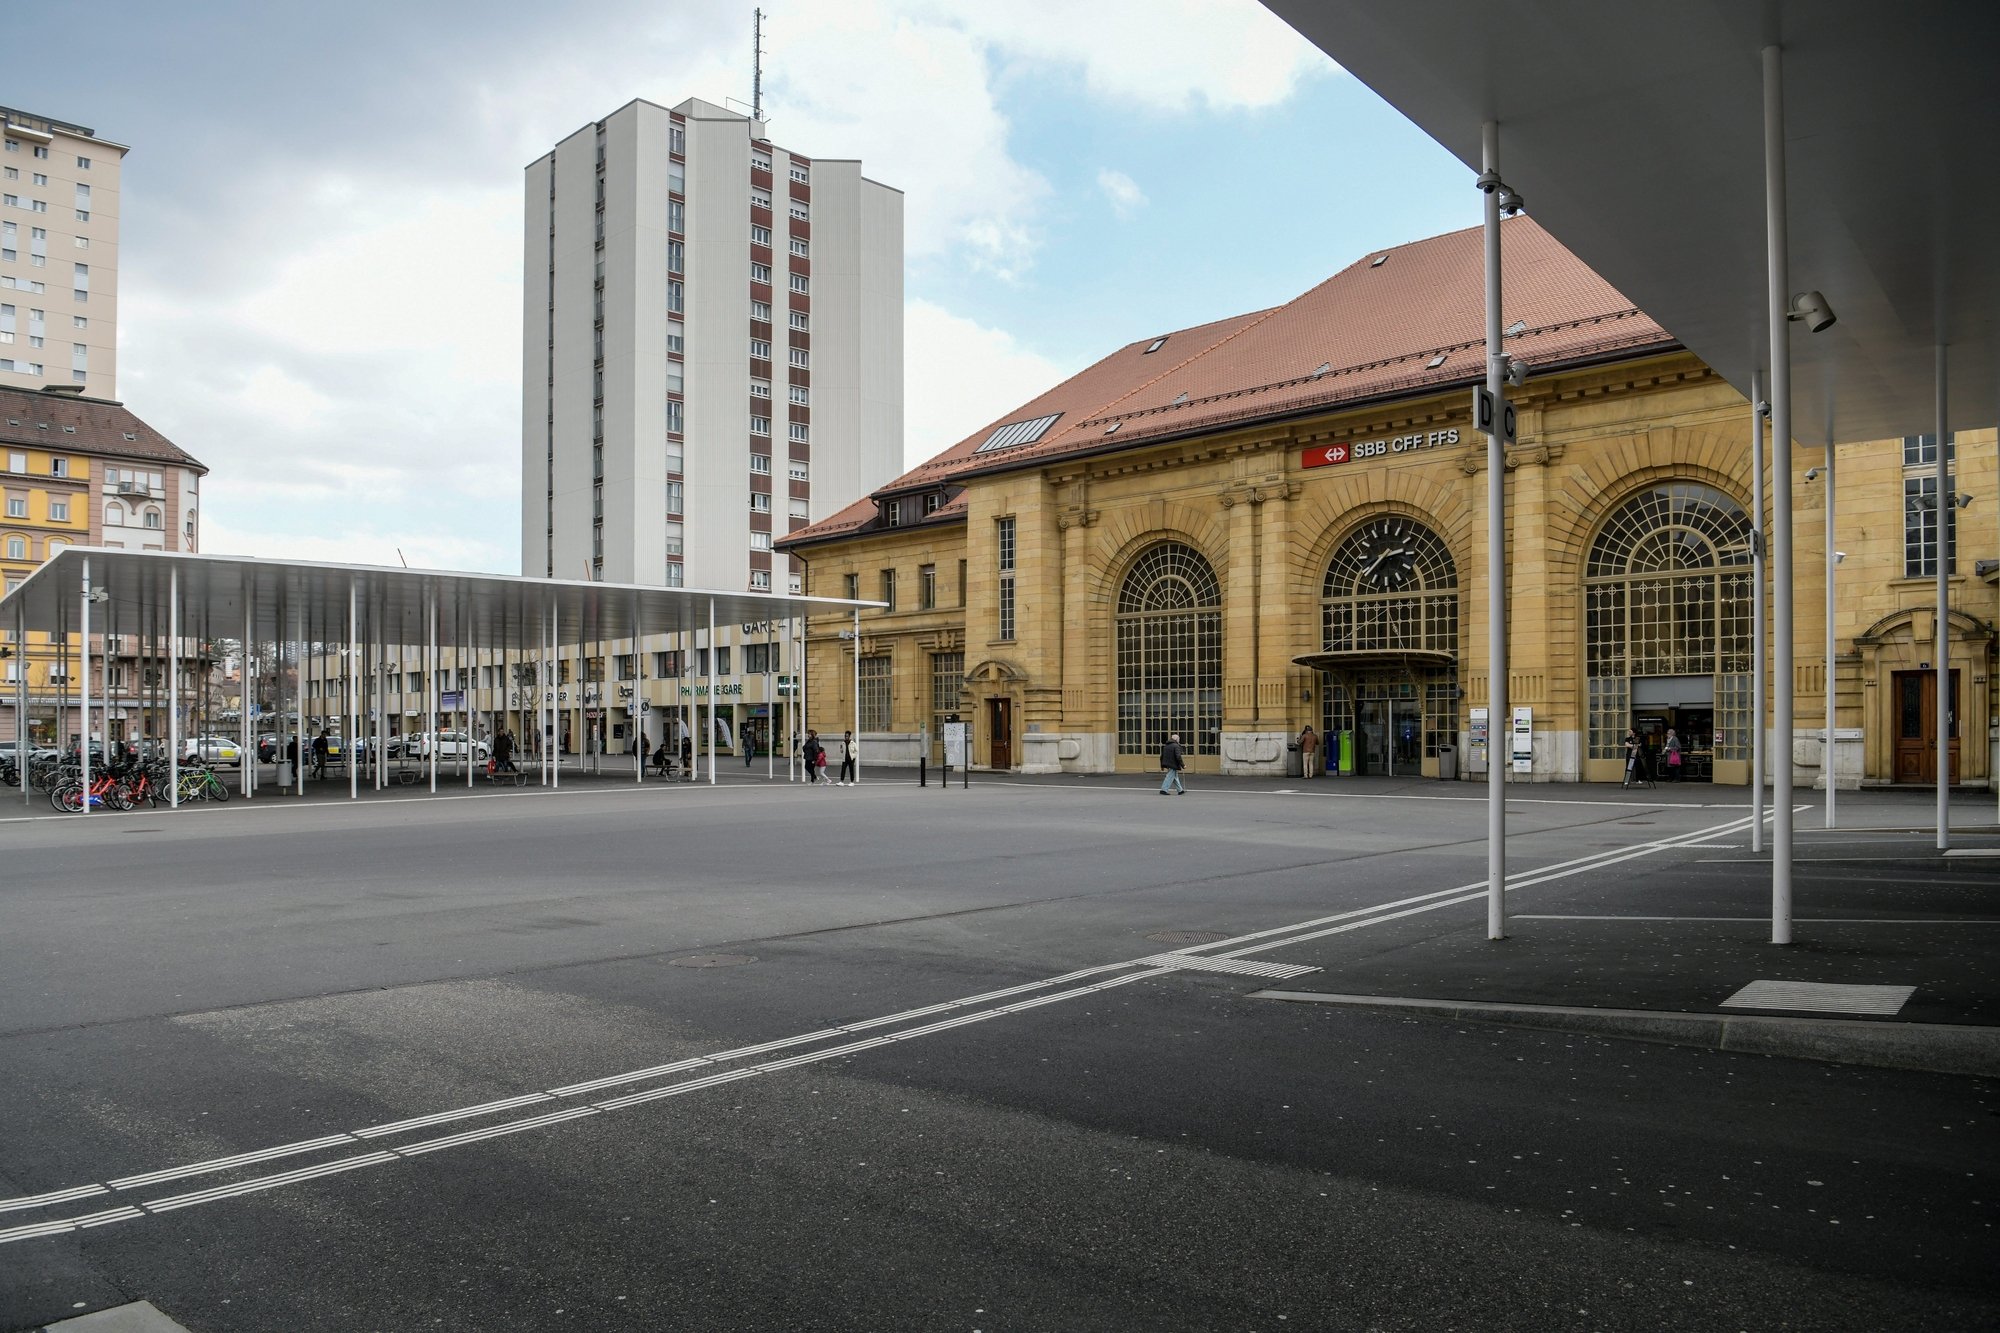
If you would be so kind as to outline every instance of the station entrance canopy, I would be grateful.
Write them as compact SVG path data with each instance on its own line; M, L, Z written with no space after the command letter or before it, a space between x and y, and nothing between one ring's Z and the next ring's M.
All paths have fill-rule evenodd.
M1482 124L1497 121L1507 177L1540 225L1749 398L1754 373L1768 370L1766 160L1761 50L1782 49L1791 289L1821 291L1839 318L1831 328L1790 342L1795 438L1807 446L1887 439L1935 430L1940 348L1949 349L1951 430L1991 424L2000 398L2000 255L1992 234L2000 208L2000 99L1992 90L1991 57L2000 40L2000 6L1978 0L1903 5L1871 0L1685 0L1664 4L1612 4L1597 0L1433 0L1407 5L1364 0L1264 0L1274 12L1476 172L1481 169Z

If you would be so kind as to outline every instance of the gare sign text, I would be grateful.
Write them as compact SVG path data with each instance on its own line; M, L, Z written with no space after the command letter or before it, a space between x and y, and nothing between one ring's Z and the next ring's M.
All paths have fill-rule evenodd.
M1317 446L1304 450L1301 457L1301 467L1314 468L1458 444L1461 436L1457 427L1378 440Z

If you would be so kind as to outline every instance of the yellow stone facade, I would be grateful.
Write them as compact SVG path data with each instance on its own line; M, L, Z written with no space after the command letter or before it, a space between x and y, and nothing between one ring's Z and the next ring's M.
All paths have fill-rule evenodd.
M939 654L964 654L957 712L971 723L975 764L1033 772L1154 769L1150 753L1120 750L1118 600L1128 570L1166 541L1204 556L1220 586L1219 735L1195 753L1195 771L1280 774L1301 727L1322 728L1337 679L1293 660L1322 651L1323 590L1335 551L1373 518L1391 514L1435 532L1457 569L1456 670L1440 732L1465 757L1471 713L1488 699L1485 439L1471 429L1466 393L1454 392L1238 429L964 477L966 518L831 537L803 545L811 594L877 596L883 570L896 571L897 606L864 614L858 644L846 616L812 620L808 633L812 726L837 735L854 715L854 657L889 660L889 725L863 728L874 763L911 759L944 714L935 678ZM1608 522L1636 495L1655 485L1708 487L1748 513L1752 494L1749 405L1695 357L1677 353L1532 379L1513 394L1521 424L1508 461L1511 703L1533 709L1533 768L1516 780L1618 780L1623 762L1602 733L1592 751L1585 562ZM1905 577L1902 441L1839 450L1839 658L1836 668L1841 782L1895 780L1898 673L1931 661L1933 580ZM1957 487L1991 497L1959 513L1951 654L1961 671L1960 780L1983 783L1991 773L1996 587L1973 569L2000 546L1994 432L1960 435ZM1799 782L1819 779L1824 698L1821 483L1804 479L1824 451L1799 447L1794 455L1797 732L1793 750ZM1456 442L1307 469L1302 460L1328 445L1423 437L1456 430ZM1717 737L1702 773L1721 783L1748 781L1747 736ZM913 593L923 565L936 570L937 605L924 607ZM1014 634L1001 637L1001 583L1013 580ZM1001 571L1000 524L1012 519L1015 568ZM1435 776L1439 760L1427 745L1420 770Z

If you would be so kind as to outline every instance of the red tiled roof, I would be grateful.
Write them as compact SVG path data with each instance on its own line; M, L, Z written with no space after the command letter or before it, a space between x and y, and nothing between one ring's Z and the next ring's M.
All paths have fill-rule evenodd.
M208 471L203 465L116 401L0 386L0 444L147 459Z
M858 502L779 543L811 543L869 527L876 519L875 499L987 472L1030 466L1068 453L1129 448L1167 436L1352 403L1391 394L1423 392L1484 377L1484 312L1482 229L1476 227L1369 254L1285 305L1176 332L1151 354L1152 337L1131 343ZM1524 215L1503 222L1504 326L1524 325L1507 349L1531 368L1676 345L1669 334ZM981 454L976 450L1001 425L1053 414L1060 418L1038 442ZM934 521L954 515L955 505L928 516Z

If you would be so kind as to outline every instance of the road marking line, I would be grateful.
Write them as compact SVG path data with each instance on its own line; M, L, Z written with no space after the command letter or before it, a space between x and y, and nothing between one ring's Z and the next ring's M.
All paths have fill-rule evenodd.
M1168 955L1153 955L1092 967L862 1023L833 1028L556 1089L371 1127L377 1136L412 1127L433 1125L715 1063L718 1059L765 1052L908 1018L990 1002L1109 972L1125 974L896 1032L514 1121L140 1203L136 1205L0 1231L0 1244L53 1235L234 1197L644 1104L762 1075L831 1060L1142 981L1174 975L1188 964L1216 963L1483 898L1484 884L1447 889L1242 935ZM1519 872L1508 887L1528 887L1668 850L1750 823L1746 818L1724 828L1710 828ZM361 1140L361 1130L119 1179L156 1182ZM102 1194L103 1187L88 1185L0 1203L0 1211ZM1227 953L1195 956L1193 949L1217 949L1230 944L1242 946Z

